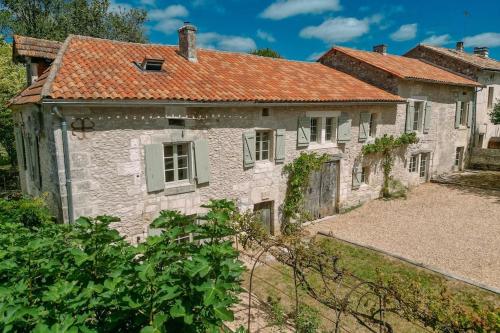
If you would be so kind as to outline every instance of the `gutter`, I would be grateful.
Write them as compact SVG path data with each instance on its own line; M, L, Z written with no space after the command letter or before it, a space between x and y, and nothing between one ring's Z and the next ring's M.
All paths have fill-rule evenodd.
M67 123L64 117L60 112L57 106L52 107L52 115L54 115L60 119L62 136L63 148L64 165L65 173L65 185L67 193L68 222L71 224L74 222L73 199L72 190L72 182L70 160L69 153L69 149L67 127Z
M61 99L45 99L41 102L44 104L71 105L78 106L134 106L175 106L198 107L272 107L283 106L287 107L300 106L341 106L364 105L378 105L401 104L405 104L407 100L390 100L368 101L354 101L324 102L258 102L254 101L236 102L200 102L180 100L139 100L135 99L111 100L107 99L97 100L83 100Z

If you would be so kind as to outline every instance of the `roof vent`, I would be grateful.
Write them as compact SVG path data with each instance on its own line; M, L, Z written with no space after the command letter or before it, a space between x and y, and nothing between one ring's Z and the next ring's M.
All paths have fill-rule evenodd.
M373 52L379 53L385 55L387 54L387 45L383 44L381 44L373 47Z
M464 52L464 42L462 41L458 41L456 44L456 51L463 52Z
M488 47L475 47L473 52L474 52L475 55L485 58L488 58L489 54L489 50Z
M161 71L164 60L163 58L154 56L156 57L145 57L140 66L144 71Z

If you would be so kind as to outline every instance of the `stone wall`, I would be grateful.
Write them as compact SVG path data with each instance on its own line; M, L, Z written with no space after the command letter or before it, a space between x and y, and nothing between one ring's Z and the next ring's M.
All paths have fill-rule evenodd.
M487 148L489 140L493 137L500 137L500 125L495 125L491 122L489 114L493 109L488 107L488 91L491 86L494 90L493 99L493 108L496 103L500 103L500 73L490 72L485 71L480 73L478 76L478 81L486 86L479 89L477 93L477 105L476 128L477 128L475 142L475 146L479 148ZM479 135L482 134L482 143L479 142Z
M500 149L486 149L474 148L472 151L470 163L473 169L488 170L500 171Z
M376 135L387 133L397 135L402 127L401 109L393 105L312 107L276 107L270 109L270 116L262 117L261 108L188 108L176 107L136 108L132 107L116 108L74 108L64 107L62 111L70 124L77 118L88 117L95 125L93 131L84 133L70 133L70 144L73 184L75 216L107 214L117 215L123 220L115 226L133 242L144 238L149 224L163 209L176 209L188 214L202 213L200 205L211 199L222 198L235 199L241 209L253 209L254 204L265 201L274 201L274 229L279 230L279 206L282 202L286 191L286 179L282 174L283 165L290 162L302 151L313 151L324 152L340 157L339 191L339 210L379 196L382 179L382 172L377 162L367 160L363 163L373 163L369 183L356 190L352 190L352 170L355 160L359 160L363 143L358 142L359 126L359 113L363 111L378 112L380 116ZM176 136L188 141L200 138L208 139L211 176L209 184L197 187L194 192L166 196L164 192L148 193L145 180L144 145L169 141ZM312 112L322 114L333 113L346 110L352 118L352 140L346 144L315 146L311 144L308 148L297 149L297 118ZM242 133L249 129L286 129L286 158L284 163L278 164L273 161L257 162L254 168L243 169L243 152ZM186 119L186 129L173 128L168 125L168 118L180 117ZM58 156L62 201L65 206L64 170L61 166L62 156Z

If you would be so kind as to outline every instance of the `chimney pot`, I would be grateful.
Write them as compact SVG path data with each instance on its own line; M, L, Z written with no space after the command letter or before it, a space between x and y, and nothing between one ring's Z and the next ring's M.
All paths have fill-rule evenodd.
M474 51L474 54L480 57L487 58L488 58L489 54L489 51L488 47L475 47L473 53Z
M373 52L376 52L385 55L387 54L387 45L383 44L381 44L373 47Z
M182 27L178 29L179 47L179 51L181 55L187 59L192 62L197 62L196 36L197 28L189 22L186 21Z
M464 52L464 42L462 41L458 41L456 44L456 50L460 52Z

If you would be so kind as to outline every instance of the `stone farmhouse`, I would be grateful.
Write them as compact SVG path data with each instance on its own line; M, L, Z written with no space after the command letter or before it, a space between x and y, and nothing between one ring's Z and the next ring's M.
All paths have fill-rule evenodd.
M455 49L444 48L440 47L425 45L419 45L406 53L405 56L420 59L449 70L466 76L484 85L477 90L476 99L476 110L473 129L474 143L474 147L483 148L489 148L500 147L500 125L495 125L491 123L489 115L495 104L500 102L500 62L488 57L488 48L484 47L476 47L473 54L465 52L463 42L457 42Z
M381 167L376 159L362 158L361 146L385 134L399 135L405 131L417 131L422 140L397 162L394 172L396 178L409 185L429 180L431 175L454 170L456 162L455 148L464 147L457 166L463 164L463 152L468 146L474 89L481 85L472 80L414 59L362 52L384 60L384 70L358 56L346 56L354 50L334 48L315 63L268 58L245 54L196 48L196 27L186 23L179 31L179 46L127 43L80 36L69 36L63 44L18 36L14 38L14 58L27 64L32 84L11 101L16 125L15 131L23 192L32 195L45 195L52 209L61 221L71 222L78 216L115 215L123 219L115 227L132 242L138 242L148 235L148 225L164 209L175 209L189 215L204 212L200 205L214 198L235 199L240 208L258 211L270 232L279 232L280 209L286 190L286 179L282 174L283 166L303 152L317 151L331 156L307 192L306 203L315 218L331 215L362 202L379 197L383 178ZM341 63L350 59L373 76L368 78L359 73L348 73ZM407 74L393 69L401 67L401 59L408 61Z

